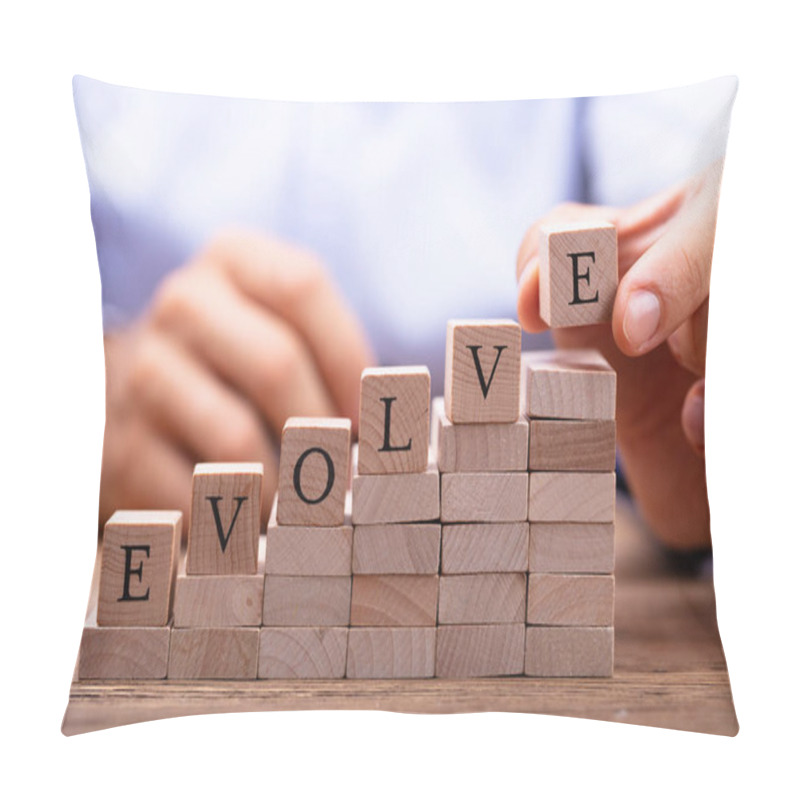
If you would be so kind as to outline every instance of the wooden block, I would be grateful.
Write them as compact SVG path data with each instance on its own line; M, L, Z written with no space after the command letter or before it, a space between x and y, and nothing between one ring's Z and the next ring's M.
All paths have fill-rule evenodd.
M614 522L616 477L614 472L602 473L532 472L530 476L528 517L531 522Z
M174 627L185 628L210 627L249 627L261 625L263 604L264 578L264 537L260 537L259 546L260 555L258 573L254 575L186 575L184 558L180 564L175 586L173 621Z
M389 627L402 626L420 627L436 625L439 580L439 575L353 575L353 582L350 624L354 627L385 626Z
M437 629L436 677L453 678L464 678L518 675L523 673L524 659L525 625L516 623L497 625L454 625L442 626Z
M614 419L616 406L616 373L601 354L596 350L570 350L548 351L526 353L522 364L525 377L526 409L528 416L561 419Z
M519 472L496 472L492 473L446 473L441 475L441 522L511 522L525 520L527 516L528 473Z
M516 522L512 523L481 523L444 525L442 529L442 574L450 574L524 572L528 571L529 527L527 522Z
M440 625L455 624L482 624L524 622L525 618L527 579L526 574L514 573L487 573L485 574L443 576L440 581L440 591L438 621Z
M525 674L534 677L609 677L613 676L614 654L614 629L610 627L528 627L526 634Z
M358 466L356 449L352 490L352 520L354 525L409 522L422 522L438 520L440 513L439 473L431 450L429 453L429 463L425 472L388 475L361 475Z
M344 679L347 653L348 627L275 627L260 629L259 645L258 679Z
M348 646L346 677L352 679L384 679L429 678L434 677L436 636L437 629L433 627L381 627L377 628L354 628L350 630Z
M610 574L614 571L615 549L614 523L530 523L530 534L529 567L531 572L546 573L587 573Z
M188 575L233 574L256 574L258 563L258 544L261 514L261 490L263 475L263 463L208 463L195 465L192 486L192 513L188 544L186 569Z
M400 523L377 525L358 525L354 530L352 570L354 574L435 574L439 573L441 535L441 525L437 523Z
M614 420L565 420L531 419L530 424L529 469L533 471L569 471L614 472L616 459L616 424Z
M167 624L171 613L173 581L177 570L177 555L181 537L182 515L180 511L115 511L104 527L100 573L97 621L100 626L126 627L163 626Z
M288 419L283 428L280 457L277 518L278 525L339 526L344 525L346 492L349 478L351 424L349 419L292 417Z
M327 575L351 575L353 539L353 528L350 522L350 514L346 509L344 525L334 526L277 525L277 499L276 495L268 524L266 540L266 574L298 576Z
M166 678L169 652L170 630L168 626L152 627L98 627L94 614L86 623L82 635L79 654L78 675L79 680L107 679L129 680L134 679L161 679Z
M510 320L449 320L447 330L444 396L446 416L453 423L514 423L519 417L521 329L517 323Z
M539 285L540 317L553 328L587 325L611 321L618 280L617 230L612 223L600 221L595 223L588 222L564 223L557 225L543 225L540 230L539 265Z
M430 432L430 374L427 367L383 367L365 369L362 374L361 383L359 429L359 471L362 475L419 472L427 469Z
M614 622L614 577L610 575L575 575L531 573L529 578L527 620L529 625L562 626L612 626Z
M348 626L350 619L350 605L352 580L350 576L295 577L267 575L265 580L264 601L262 624L266 627L323 627Z
M444 398L436 398L433 402L433 449L437 456L438 467L441 473L462 472L524 471L528 469L529 423L523 416L510 423L456 424L449 421L444 411Z
M228 628L207 628L173 629L171 634L169 662L167 678L173 680L216 679L251 680L257 677L259 638L259 628L232 627Z

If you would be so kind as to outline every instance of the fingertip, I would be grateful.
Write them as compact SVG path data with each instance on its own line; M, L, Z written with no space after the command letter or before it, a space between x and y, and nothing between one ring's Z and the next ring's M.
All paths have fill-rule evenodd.
M637 356L646 354L655 348L662 340L663 303L658 294L649 287L638 287L627 292L618 292L612 317L612 329L617 346L626 356Z
M525 331L536 333L546 330L548 326L541 317L539 311L539 267L537 259L533 259L526 264L519 278L517 310L519 321Z
M704 430L705 404L704 400L705 380L700 378L691 388L687 394L683 405L681 417L682 427L687 440L694 451L702 457L705 453L705 437Z

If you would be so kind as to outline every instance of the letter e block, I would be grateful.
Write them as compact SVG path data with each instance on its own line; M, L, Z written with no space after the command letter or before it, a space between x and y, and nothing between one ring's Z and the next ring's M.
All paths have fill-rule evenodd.
M453 423L517 422L519 416L520 400L521 327L511 320L449 320L447 331L444 397L446 417Z
M196 465L193 478L192 512L186 563L186 575L256 574L258 567L258 541L260 526L261 492L263 473L263 464L249 463L208 463Z
M617 231L613 224L605 222L589 223L584 222L542 227L540 233L540 256L539 279L540 317L553 328L588 325L610 321L618 283Z
M172 587L177 565L177 551L181 536L182 514L178 511L116 511L108 521L104 528L97 614L97 625L121 627L166 626L169 621L171 611Z
M291 417L284 425L281 445L277 510L278 525L342 526L345 518L345 500L349 474L351 424L349 419Z
M426 471L428 461L428 446L430 435L430 374L427 367L366 368L362 373L361 386L359 428L359 474L383 474Z

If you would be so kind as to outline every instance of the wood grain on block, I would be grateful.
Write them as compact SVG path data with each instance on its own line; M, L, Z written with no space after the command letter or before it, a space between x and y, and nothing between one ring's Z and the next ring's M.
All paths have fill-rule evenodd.
M534 677L609 677L613 676L614 658L614 627L528 627L526 634L525 674Z
M354 529L352 570L354 574L435 574L439 573L441 534L441 525L437 523L398 523L377 525L358 525Z
M532 522L614 522L616 480L615 473L531 472L530 479L528 518Z
M352 520L354 525L409 522L422 522L438 520L440 515L440 500L439 473L430 450L428 467L425 472L388 475L361 475L358 469L356 450L352 489Z
M529 526L527 522L515 522L513 523L469 523L444 525L442 529L442 574L496 573L505 572L526 572L528 568Z
M529 578L528 595L527 622L531 625L560 626L612 626L614 622L614 575L578 575L531 573Z
M383 367L365 369L362 374L361 385L359 425L359 470L361 474L379 474L421 472L427 468L430 433L430 374L427 367Z
M257 574L258 540L260 531L263 464L255 463L203 463L195 466L192 484L192 511L188 544L186 570L191 575L228 574Z
M616 459L616 424L614 420L566 420L532 419L530 423L529 465L530 471L578 471L601 472L614 471Z
M259 538L259 564L258 573L254 575L187 575L185 569L185 558L181 560L176 581L173 612L173 623L175 627L185 628L196 627L244 627L260 626L262 617L264 582L264 537Z
M345 626L349 625L352 578L348 576L326 576L296 577L273 575L267 575L265 581L262 625L274 627L298 626L305 627L330 626Z
M616 407L616 373L601 354L594 350L565 350L526 352L523 361L523 372L525 377L526 411L529 417L596 420L601 419L614 419Z
M353 580L350 624L354 627L371 626L436 626L439 583L439 575L354 575Z
M132 511L115 511L104 527L97 613L97 623L102 626L162 626L168 623L171 612L173 584L177 569L177 559L181 536L182 514L178 511Z
M269 627L260 629L259 644L258 679L344 679L347 653L348 627Z
M528 473L518 472L494 472L490 473L446 473L441 475L441 522L511 522L525 520L528 514Z
M267 528L266 545L266 563L265 570L267 574L298 576L327 575L351 575L353 538L353 528L350 522L350 514L346 512L344 525L331 526L277 525L277 499L276 495L272 508Z
M173 680L212 679L252 680L257 677L259 638L259 628L226 627L222 628L193 628L183 629L173 628L171 633L169 663L167 678Z
M342 526L345 520L345 501L349 475L351 424L350 419L291 417L284 425L281 444L277 512L277 523L281 525Z
M524 623L495 625L455 625L441 626L437 630L436 665L435 677L454 678L463 678L520 675L523 671L524 662L525 628Z
M587 573L610 574L614 571L615 551L615 535L613 523L530 523L530 536L529 567L531 572L548 573Z
M576 326L610 322L618 284L617 230L611 222L593 222L564 223L557 225L543 225L540 230L539 257L539 286L540 316L552 328Z
M96 622L96 616L92 615L86 622L82 635L79 654L78 675L79 680L106 679L162 679L166 677L169 652L170 630L168 626L152 627L99 627Z
M525 622L527 575L517 573L486 573L484 574L443 576L440 580L440 591L438 621L440 625L457 624L479 624Z
M519 416L521 329L516 322L509 320L449 320L447 330L444 396L446 415L452 423L516 422Z
M528 467L528 449L529 423L523 416L511 423L455 424L449 421L444 411L444 398L436 398L433 403L433 449L437 456L437 461L440 472L468 472L525 471Z
M435 652L437 629L433 627L377 627L373 628L352 628L349 635L347 659L347 679L377 679L430 678L434 676L435 664Z

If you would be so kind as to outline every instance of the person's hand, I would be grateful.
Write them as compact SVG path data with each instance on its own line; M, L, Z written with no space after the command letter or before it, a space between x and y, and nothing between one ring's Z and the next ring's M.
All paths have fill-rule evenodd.
M132 327L105 337L107 401L100 507L101 523L117 508L176 508L188 513L191 501L191 476L196 461L255 461L264 463L262 516L267 513L277 482L277 450L284 421L290 416L348 416L357 427L361 371L374 360L362 328L316 257L292 246L251 233L232 231L219 236L184 266L165 278L148 309Z
M542 224L586 220L607 220L617 226L620 279L611 324L553 330L558 347L598 347L618 372L617 424L620 450L628 481L646 520L667 544L683 548L704 547L710 543L709 519L704 462L704 381L710 274L722 164L717 163L698 177L635 206L625 209L574 204L562 205L528 229L520 248L517 261L519 319L526 331L542 331L547 327L539 315L539 229Z

